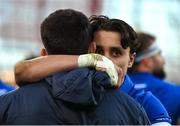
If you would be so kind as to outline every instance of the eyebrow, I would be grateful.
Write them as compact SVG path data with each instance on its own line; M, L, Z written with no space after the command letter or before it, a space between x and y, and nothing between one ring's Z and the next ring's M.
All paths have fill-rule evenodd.
M114 49L118 50L122 50L123 48L119 46L114 46L116 47L111 46L111 47L108 48L115 50ZM97 48L101 48L106 47L101 45L97 45L96 44Z
M110 48L122 48L119 46L110 46ZM105 46L104 46L96 44L96 46L103 47L107 47Z
M111 50L121 51L123 50L119 47L110 47Z

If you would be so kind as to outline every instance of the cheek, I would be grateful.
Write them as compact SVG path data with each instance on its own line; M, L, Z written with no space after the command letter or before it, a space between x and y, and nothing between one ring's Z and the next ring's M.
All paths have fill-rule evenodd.
M161 65L165 64L165 60L162 58L160 58L160 63Z
M154 64L155 67L162 67L164 63L162 58L160 57L159 57L155 59Z

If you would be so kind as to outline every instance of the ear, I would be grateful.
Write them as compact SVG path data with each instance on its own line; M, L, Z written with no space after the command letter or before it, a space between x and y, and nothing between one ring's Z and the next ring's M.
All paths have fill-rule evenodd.
M95 53L96 51L96 43L95 42L91 42L90 47L89 45L88 53Z
M49 54L48 53L46 49L44 48L42 49L41 50L41 56L45 56Z
M134 62L136 53L132 53L134 54L130 54L130 59L128 64L128 68L131 68Z

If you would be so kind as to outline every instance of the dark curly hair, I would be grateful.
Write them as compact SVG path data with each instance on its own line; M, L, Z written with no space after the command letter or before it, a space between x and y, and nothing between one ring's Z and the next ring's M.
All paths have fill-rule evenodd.
M94 15L89 18L89 19L92 29L92 40L94 37L95 32L102 30L109 31L117 32L120 33L121 37L121 41L120 39L123 48L126 49L128 47L130 47L130 53L135 53L137 49L140 45L137 41L137 35L135 31L134 31L132 27L125 22L119 19L110 19L106 16L101 15L97 16L98 15Z

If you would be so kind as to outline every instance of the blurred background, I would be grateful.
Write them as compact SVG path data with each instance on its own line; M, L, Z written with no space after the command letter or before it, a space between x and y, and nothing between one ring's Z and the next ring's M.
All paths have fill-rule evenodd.
M157 41L161 48L166 61L167 80L178 83L180 84L180 15L180 0L0 0L0 78L7 83L15 85L14 78L14 65L18 62L28 58L33 57L39 56L42 47L40 36L40 24L44 18L57 9L70 8L75 9L81 11L89 17L90 15L95 14L103 14L108 16L112 18L119 18L125 21L131 25L136 31L142 31L150 33L157 37Z

